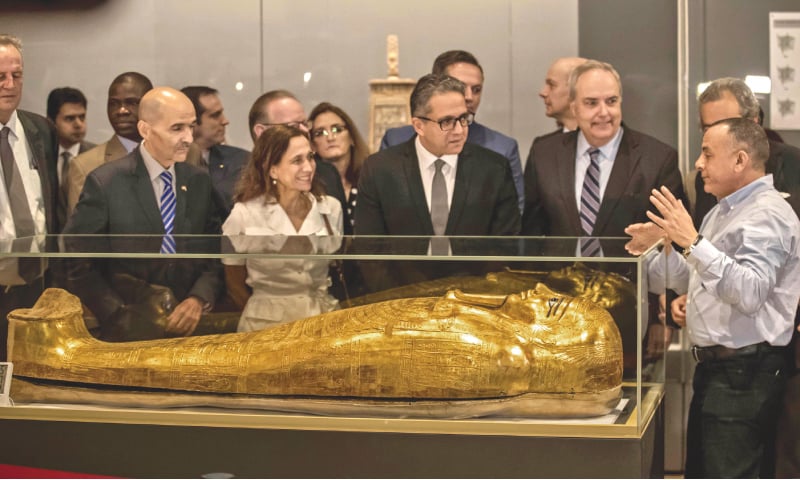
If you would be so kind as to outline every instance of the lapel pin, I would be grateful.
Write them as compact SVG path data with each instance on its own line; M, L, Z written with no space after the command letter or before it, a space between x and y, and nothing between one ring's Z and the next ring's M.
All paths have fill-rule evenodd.
M180 187L182 191L186 192L188 190L186 186L185 185L181 185L181 187Z

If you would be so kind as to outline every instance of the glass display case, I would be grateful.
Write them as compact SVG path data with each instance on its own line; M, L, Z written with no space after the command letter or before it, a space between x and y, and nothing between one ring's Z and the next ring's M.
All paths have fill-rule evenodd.
M41 259L49 283L84 299L81 329L64 328L63 308L29 310L10 316L9 357L15 366L11 389L12 406L0 407L0 423L14 427L15 435L3 435L0 462L87 472L126 475L153 475L139 463L106 467L96 456L20 461L27 437L44 428L63 433L103 427L106 436L123 435L123 429L172 427L196 440L205 427L220 427L231 435L249 435L248 430L268 430L281 443L289 430L296 435L350 435L370 444L388 439L457 438L470 444L486 440L483 456L511 438L536 450L524 464L546 460L556 449L562 470L524 470L529 477L561 472L597 476L596 466L574 461L581 455L621 455L629 458L606 473L624 476L649 475L663 468L663 413L665 338L658 317L657 296L649 294L645 270L656 249L635 257L625 252L626 239L600 239L603 257L580 257L579 238L449 238L443 249L425 237L359 237L330 239L324 244L305 237L176 237L177 255L158 254L162 237L98 236L72 237L44 238L39 253L5 252L3 263L30 257ZM507 359L492 355L476 371L477 380L461 391L442 389L418 399L412 394L360 396L343 389L293 390L300 378L290 379L271 390L226 390L220 371L241 364L236 382L247 382L260 348L278 345L286 336L270 337L271 332L234 333L242 310L223 295L213 309L203 314L194 338L99 342L90 336L103 333L87 308L101 291L119 295L137 325L150 325L141 338L164 337L165 319L181 298L163 285L120 282L115 272L127 272L134 276L158 270L165 279L185 269L208 268L222 279L224 265L242 263L265 274L296 268L300 279L317 267L330 268L330 294L339 301L335 311L317 317L352 323L356 309L386 332L385 321L399 332L406 316L425 317L409 299L428 298L467 306L450 314L449 321L458 322L462 314L506 312L511 320L539 326L527 345L555 349L554 357L587 357L563 371L556 400L520 409L494 408L514 397ZM387 364L414 364L409 358L431 357L419 374L436 382L465 383L464 362L480 362L486 339L495 334L492 316L484 326L469 324L440 344L441 331L405 342L399 352L382 342L369 354ZM570 314L590 318L594 311L581 310L582 301L606 307L619 334L619 394L603 412L573 406L580 387L569 382L573 373L584 375L601 363L596 348L600 340L587 329L574 334ZM553 367L540 355L526 353L532 392ZM274 469L279 459L271 456L272 473L324 474L297 463L297 452L280 456L296 470ZM60 319L56 330L39 331L40 325L20 327L19 317L36 322L51 315ZM266 475L263 470L224 462L235 475ZM202 474L200 467L168 463L173 474ZM365 383L364 370L374 367L361 349L357 354L362 376L352 381ZM160 373L151 368L161 355L168 381L151 383ZM302 370L304 375L330 375L319 356L319 368ZM289 372L301 359L278 351ZM338 341L351 341L349 330L336 330L326 324ZM558 346L580 337L578 355ZM85 270L102 277L103 289L86 280ZM220 349L238 356L224 366L219 363ZM495 465L485 473L510 474L509 466ZM389 391L391 375L378 379L379 391ZM485 379L499 377L496 397ZM521 301L530 308L524 312L508 306ZM192 385L213 384L213 388L194 392ZM310 332L309 319L294 322ZM461 459L453 473L471 464ZM360 332L359 345L372 345ZM295 327L283 325L267 329L276 331ZM353 474L345 466L336 475ZM547 329L556 336L543 339Z

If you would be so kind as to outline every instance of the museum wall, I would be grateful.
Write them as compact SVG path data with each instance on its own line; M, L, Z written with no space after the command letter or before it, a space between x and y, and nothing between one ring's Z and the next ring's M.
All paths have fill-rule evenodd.
M725 76L744 77L748 75L770 76L769 37L769 12L800 12L800 3L796 0L704 0L689 3L689 83L693 89L698 83ZM698 127L696 98L690 94L689 112L695 116L689 118L690 126L690 149L695 159L699 154L702 137ZM780 134L787 143L800 147L800 131L779 130ZM759 99L765 114L765 126L770 125L770 95L760 94Z
M338 104L352 115L363 133L367 133L369 79L386 77L386 34L398 34L400 46L400 76L416 78L428 72L437 53L457 48L474 52L486 70L485 91L478 120L518 139L524 160L533 137L554 129L553 122L545 117L537 93L552 58L578 54L578 0L506 0L500 1L462 0L379 2L364 0L231 0L224 2L209 0L117 0L87 2L70 1L56 7L45 1L42 8L26 8L31 2L12 2L1 7L4 29L21 37L25 43L26 77L22 108L44 113L47 93L54 87L73 86L84 90L89 100L89 141L104 142L112 133L105 112L106 89L116 74L138 69L157 84L180 87L190 84L207 84L219 89L229 117L228 143L250 149L251 143L246 127L248 109L256 97L269 89L288 88L297 94L308 111L319 101L327 100Z

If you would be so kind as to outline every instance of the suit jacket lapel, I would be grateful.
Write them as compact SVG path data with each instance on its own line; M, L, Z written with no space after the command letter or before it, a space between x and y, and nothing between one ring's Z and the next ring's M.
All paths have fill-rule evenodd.
M447 225L445 233L451 235L453 231L457 231L458 226L466 204L470 189L469 190L470 180L475 174L475 157L471 155L471 149L465 144L464 148L458 157L454 190L452 195Z
M182 163L175 163L175 169L176 177L175 181L176 209L174 225L174 233L190 233L188 229L184 229L187 216L186 216L188 188L187 181L189 173L186 165Z
M29 119L25 113L18 110L18 118L23 127L32 158L33 163L38 172L42 191L42 198L45 203L46 226L48 234L53 234L58 233L58 227L55 222L58 216L65 217L67 213L55 211L59 208L58 200L54 204L48 199L57 199L53 193L58 184L57 176L55 174L56 165L50 165L45 151L46 146L39 129L35 123ZM67 221L63 217L61 221Z
M159 207L156 201L153 186L141 155L137 147L135 151L135 156L136 162L134 174L134 192L142 210L150 225L150 229L154 232L164 233L164 229Z
M129 153L127 151L120 141L117 135L113 135L106 145L104 163L120 158L121 158Z
M636 145L632 141L627 129L623 133L623 135L602 200L594 228L594 233L599 236L609 221L616 208L619 201L624 195L627 187L633 177L633 173L637 167L641 158Z
M433 228L422 182L418 159L416 154L415 141L405 142L406 148L403 155L403 173L406 178L406 184L408 188L409 199L422 227L423 235L433 235Z
M564 207L562 210L571 221L574 235L578 236L582 235L578 206L575 199L575 186L576 172L575 165L576 161L577 135L577 131L564 135L563 142L564 148L559 149L556 153L555 158L555 170L556 174L553 180L559 183L559 190L561 193L561 200Z

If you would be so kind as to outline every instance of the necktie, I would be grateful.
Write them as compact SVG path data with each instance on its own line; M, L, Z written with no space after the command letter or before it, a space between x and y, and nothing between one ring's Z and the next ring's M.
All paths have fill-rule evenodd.
M583 234L587 236L591 236L593 231L600 205L600 190L599 181L600 175L599 160L600 149L592 149L588 151L590 158L590 163L586 171L581 196L580 217Z
M447 199L447 189L442 169L445 163L442 159L437 159L434 163L436 170L432 181L431 196L431 208L430 213L435 236L440 236L444 235L446 229L449 213L449 209ZM449 241L445 238L431 238L431 253L434 255L447 255L449 251Z
M35 236L35 227L26 192L9 141L10 127L4 127L0 132L0 160L2 164L4 179L16 232L17 238L30 237ZM37 277L40 271L40 260L33 258L20 258L18 264L19 274L28 284ZM26 239L23 245L15 241L14 248L23 251L30 251L30 239Z
M582 231L585 236L591 236L593 231L600 205L600 193L599 180L600 176L599 163L599 149L590 149L588 153L590 157L590 163L586 171L581 194L581 203L580 216ZM580 251L582 256L587 257L599 256L601 253L601 245L598 238L580 238Z
M437 159L434 163L436 170L433 178L431 192L431 207L430 211L433 228L435 235L444 235L446 229L449 212L447 197L447 189L444 176L442 169L445 163L442 159Z
M176 198L172 183L172 175L169 171L165 171L160 174L161 181L163 181L164 187L160 200L160 211L165 235L162 241L160 252L169 254L176 252L174 237L172 235L174 227L175 212L176 206Z
M63 160L60 171L60 185L63 187L66 183L72 155L69 151L66 151L61 154Z

